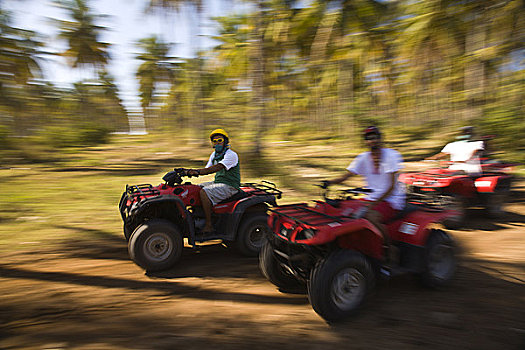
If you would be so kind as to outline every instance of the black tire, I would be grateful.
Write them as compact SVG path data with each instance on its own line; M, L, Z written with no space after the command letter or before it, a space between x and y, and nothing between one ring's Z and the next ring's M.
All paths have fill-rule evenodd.
M331 254L325 259L318 262L311 273L308 288L309 299L313 308L321 317L330 322L340 321L355 314L367 299L374 287L375 283L375 276L371 265L365 256L358 252L349 250L338 250Z
M444 205L444 209L451 209L457 211L457 214L445 219L443 223L447 229L457 229L463 226L466 218L467 210L467 205L465 200L459 196L451 195L446 197Z
M261 250L259 257L259 266L262 273L269 281L279 288L280 291L284 293L301 293L305 294L307 291L305 282L296 278L293 274L289 272L281 265L277 259L270 243L266 242Z
M264 213L253 214L245 215L242 220L238 229L236 239L236 247L239 252L245 256L254 257L258 256L259 253L267 239L267 235L270 231L267 222L268 216Z
M127 242L130 238L134 230L131 229L129 225L125 224L123 226L123 230L124 236Z
M183 245L183 240L180 232L177 226L167 220L155 219L146 222L137 228L133 233L128 243L128 251L131 258L135 263L149 272L165 270L173 266L181 257Z
M453 242L449 235L443 231L438 229L432 229L429 235L425 249L423 272L419 275L421 283L426 286L432 288L439 288L449 283L454 275L457 266L455 250Z
M498 192L488 194L486 200L486 210L488 215L492 218L499 218L503 216L505 212L504 207L508 200L509 195L509 191L496 191Z

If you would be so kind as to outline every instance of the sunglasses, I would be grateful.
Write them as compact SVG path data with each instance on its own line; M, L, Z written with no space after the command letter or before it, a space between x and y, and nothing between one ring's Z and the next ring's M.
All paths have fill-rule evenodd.
M222 138L214 138L216 139L212 139L211 141L214 145L217 144L224 142L224 139Z
M367 134L369 135L365 135L364 139L367 140L375 140L379 139L379 136L375 134Z

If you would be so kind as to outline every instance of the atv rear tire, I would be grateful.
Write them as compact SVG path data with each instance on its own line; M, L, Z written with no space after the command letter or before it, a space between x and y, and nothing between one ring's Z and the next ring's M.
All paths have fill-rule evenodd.
M438 288L445 285L450 282L455 272L457 263L452 239L444 231L437 229L431 229L425 249L423 272L419 275L421 283L424 285L431 288Z
M183 242L179 229L172 223L166 220L159 219L155 219L146 222L137 228L133 233L128 243L128 251L131 258L136 264L150 272L165 270L173 266L180 258L182 254Z
M308 285L309 300L313 308L321 317L330 322L340 321L356 313L366 300L375 285L375 276L371 265L365 256L358 252L349 250L337 250L325 259L319 261L311 273Z
M306 283L298 279L290 272L286 268L281 265L276 257L270 242L266 242L263 247L259 255L259 266L262 273L269 281L279 288L280 291L284 293L299 293L306 294L307 290L306 287Z
M268 216L264 213L259 213L255 214L249 214L242 219L238 230L235 244L238 251L245 256L256 257L259 253L266 241L270 229L267 223Z
M509 195L508 191L499 191L497 192L488 194L486 201L486 210L488 215L492 218L498 218L502 217L505 212L504 208L507 201Z

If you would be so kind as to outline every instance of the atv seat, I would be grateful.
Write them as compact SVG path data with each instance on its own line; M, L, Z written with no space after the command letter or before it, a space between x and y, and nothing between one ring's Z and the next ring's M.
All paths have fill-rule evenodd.
M239 200L248 196L248 194L243 191L239 189L238 192L227 198L217 203L216 205L218 205L230 202Z

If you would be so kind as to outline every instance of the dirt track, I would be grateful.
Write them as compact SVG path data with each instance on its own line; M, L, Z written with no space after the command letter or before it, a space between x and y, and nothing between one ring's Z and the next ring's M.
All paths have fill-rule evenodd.
M424 289L410 276L380 282L371 300L358 316L345 323L334 326L326 323L311 309L306 296L282 294L263 278L258 269L257 260L244 258L219 245L203 247L198 251L187 249L179 265L164 273L148 276L129 260L124 239L116 236L97 241L70 241L57 251L30 251L0 255L0 349L318 349L488 349L525 349L525 182L521 181L516 188L505 218L495 221L487 219L480 210L470 210L467 228L451 232L461 247L460 268L452 285L443 290L435 291Z

